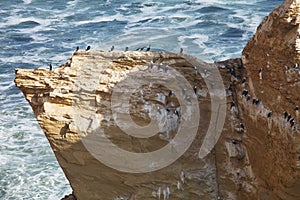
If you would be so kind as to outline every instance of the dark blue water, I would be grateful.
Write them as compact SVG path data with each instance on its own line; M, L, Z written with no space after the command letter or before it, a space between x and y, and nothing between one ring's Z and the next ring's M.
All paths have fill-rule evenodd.
M151 0L129 0L117 1L75 0L71 1L51 0L1 0L0 5L0 135L0 199L58 199L71 192L69 185L57 163L48 143L36 121L28 104L23 98L22 94L13 84L14 68L27 68L48 67L50 62L55 67L65 62L77 47L85 48L89 44L94 49L104 49L109 50L113 44L116 50L124 50L127 45L130 50L149 45L153 48L177 53L182 46L185 53L189 53L207 62L241 56L241 52L247 41L254 33L256 28L265 16L283 1L275 0L254 0L250 1L240 0Z

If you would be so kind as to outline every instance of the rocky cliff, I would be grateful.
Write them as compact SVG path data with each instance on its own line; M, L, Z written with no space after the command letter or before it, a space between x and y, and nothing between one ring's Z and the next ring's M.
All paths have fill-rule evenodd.
M300 2L287 0L267 17L258 28L257 32L244 49L242 59L233 59L212 64L202 62L191 56L181 54L153 52L107 52L98 50L78 51L63 65L52 70L42 68L33 70L16 69L16 85L22 90L49 142L61 167L69 181L77 199L200 199L299 199L297 156L299 125L299 104L300 87L298 35L299 23L298 17Z

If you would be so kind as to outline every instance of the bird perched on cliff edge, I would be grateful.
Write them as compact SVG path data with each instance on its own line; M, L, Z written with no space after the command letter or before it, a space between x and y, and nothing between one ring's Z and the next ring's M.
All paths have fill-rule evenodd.
M86 51L89 51L91 48L91 46L87 46Z
M126 47L125 50L125 52L128 51L128 47Z
M52 71L52 67L53 68L51 63L49 66L50 71Z
M114 45L113 45L110 50L112 52L114 49Z
M146 51L150 51L150 45L149 45L146 50Z
M183 48L180 48L180 54L184 53L183 52Z
M75 51L76 53L79 49L79 46L77 46Z

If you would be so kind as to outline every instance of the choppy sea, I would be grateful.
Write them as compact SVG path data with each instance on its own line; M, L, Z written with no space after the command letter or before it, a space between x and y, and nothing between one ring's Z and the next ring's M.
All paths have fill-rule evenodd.
M0 199L18 200L23 199L51 199L56 200L71 192L70 186L58 164L48 142L34 117L30 107L23 97L22 93L14 85L14 68L22 68L33 69L39 67L47 67L51 62L54 68L65 62L72 54L76 47L85 48L88 44L94 49L102 49L109 50L113 44L116 50L124 50L127 45L130 51L140 47L151 45L151 48L171 52L178 52L182 46L185 53L191 54L204 61L211 62L241 56L241 51L264 17L284 0L157 0L68 0L64 1L58 0L0 0L0 7L0 165Z

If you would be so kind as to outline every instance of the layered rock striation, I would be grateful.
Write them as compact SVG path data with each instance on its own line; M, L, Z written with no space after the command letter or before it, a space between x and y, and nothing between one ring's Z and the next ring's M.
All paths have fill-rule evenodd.
M22 90L50 144L60 165L73 188L73 194L78 199L196 199L299 199L297 152L299 129L299 112L296 108L299 104L300 81L298 37L299 22L298 18L300 2L287 0L267 17L258 28L256 33L244 49L242 59L232 59L212 64L202 62L191 56L180 54L152 52L109 52L97 50L77 51L65 64L52 70L42 68L33 70L17 69L15 83ZM218 122L223 119L225 123L220 129ZM166 149L170 154L159 150Z

